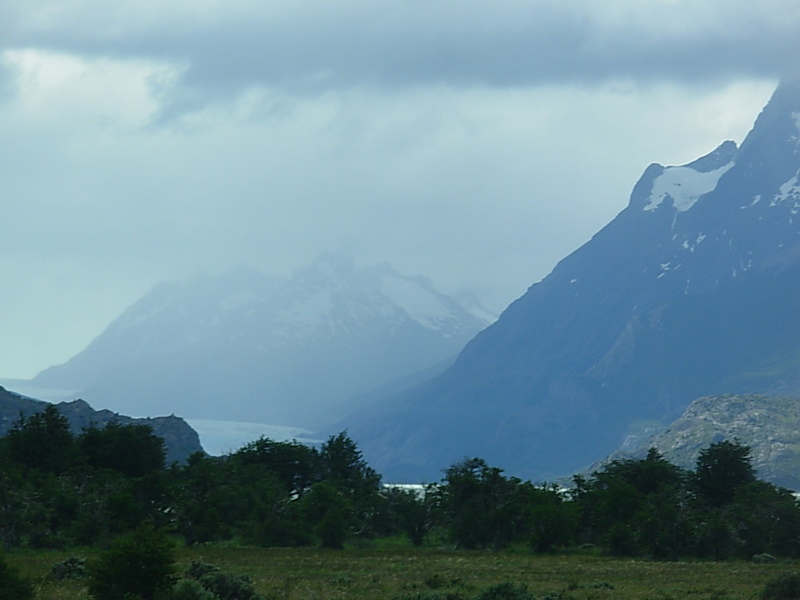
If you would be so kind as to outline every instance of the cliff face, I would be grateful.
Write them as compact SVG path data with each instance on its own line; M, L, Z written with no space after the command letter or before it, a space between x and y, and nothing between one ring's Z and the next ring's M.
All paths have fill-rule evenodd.
M114 421L122 425L134 424L150 426L155 434L164 440L166 448L166 459L168 464L175 461L182 462L195 452L203 452L198 435L182 418L171 416L139 419L117 414L108 410L96 410L83 400L76 400L69 402L62 402L54 405L68 420L73 434L79 434L92 424L102 428L106 423ZM0 387L0 436L5 435L21 415L29 416L44 410L48 403L43 401L25 397Z

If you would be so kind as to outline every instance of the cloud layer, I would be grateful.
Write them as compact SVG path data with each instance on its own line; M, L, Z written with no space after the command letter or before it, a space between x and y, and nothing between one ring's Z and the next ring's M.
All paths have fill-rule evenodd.
M286 272L326 249L346 243L363 262L388 260L403 272L426 274L448 293L469 288L499 311L624 207L632 184L649 162L686 163L730 137L740 142L779 77L793 69L800 28L800 7L794 2L691 2L680 0L425 2L198 0L193 1L7 0L0 5L0 267L3 271L0 334L15 343L0 353L0 376L27 376L76 352L118 313L157 281L246 262L268 271Z
M33 46L91 55L145 58L184 64L186 82L207 90L260 84L310 91L364 85L384 87L448 85L528 86L545 83L596 82L611 78L700 80L733 76L776 77L794 68L800 21L800 6L790 0L692 2L687 0L612 0L600 3L592 0L503 0L499 2L440 0L391 3L362 0L276 2L247 0L192 2L173 0L158 3L85 1L42 2L18 0L5 7L6 39L11 47Z

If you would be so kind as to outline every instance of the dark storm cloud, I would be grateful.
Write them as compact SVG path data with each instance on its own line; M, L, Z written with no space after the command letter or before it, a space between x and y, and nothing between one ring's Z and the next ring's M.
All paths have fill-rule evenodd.
M212 32L199 46L189 37L175 51L192 47L189 77L193 82L236 83L270 82L309 88L345 85L413 86L434 84L508 86L558 82L591 82L611 78L692 80L706 77L711 73L766 76L776 75L792 62L800 39L796 31L756 30L744 27L728 30L665 32L628 28L621 24L606 28L565 10L552 9L544 11L523 11L521 15L506 14L500 19L490 19L488 15L474 14L464 23L450 21L447 14L416 15L422 19L386 23L376 15L361 15L355 21L333 15L325 23L303 24L283 30L251 24L247 27Z
M777 77L792 66L800 40L800 10L793 2L705 2L698 8L693 3L658 0L651 2L449 2L296 2L287 7L231 2L207 13L166 3L163 17L154 24L145 12L131 19L126 11L97 17L94 25L64 11L59 18L19 24L12 39L19 44L31 44L86 53L146 57L185 63L185 83L202 89L223 91L253 84L315 90L354 86L422 86L431 84L509 86L559 82L590 82L620 78L693 81L736 76Z

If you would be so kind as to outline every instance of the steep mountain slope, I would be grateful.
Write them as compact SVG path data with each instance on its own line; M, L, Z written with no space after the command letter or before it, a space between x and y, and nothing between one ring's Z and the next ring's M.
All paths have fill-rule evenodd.
M592 239L558 264L551 274L531 288L467 346L449 370L414 390L344 421L378 469L396 479L437 478L450 461L476 454L519 475L541 480L576 471L618 448L628 431L643 420L673 421L698 395L734 391L762 391L797 385L800 279L800 81L782 82L740 148L728 140L708 155L681 167L649 166L633 190L628 206Z
M122 425L134 424L151 426L154 434L162 438L165 442L167 463L185 461L191 454L203 451L197 433L183 420L175 416L159 417L147 419L135 419L106 410L95 410L83 400L76 400L72 402L62 402L55 405L59 412L68 419L72 432L77 435L92 424L102 428L106 423L114 421ZM18 420L21 414L27 417L43 411L47 405L46 402L26 397L0 387L0 436L5 435Z
M438 363L457 354L487 322L436 291L426 278L401 276L387 265L359 269L346 256L327 254L285 281L243 267L214 278L199 278L186 284L162 284L136 303L81 352L66 363L43 371L34 380L35 385L78 389L82 398L134 414L173 412L192 418L239 420L312 427L327 419L327 412L347 398Z

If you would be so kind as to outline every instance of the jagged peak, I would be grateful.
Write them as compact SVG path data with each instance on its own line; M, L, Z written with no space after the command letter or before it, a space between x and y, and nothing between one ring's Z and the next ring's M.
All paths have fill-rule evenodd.
M800 77L793 77L781 80L770 99L757 118L753 127L741 145L738 154L740 155L748 152L751 147L768 132L787 123L792 123L800 131ZM795 137L798 132L794 131Z

